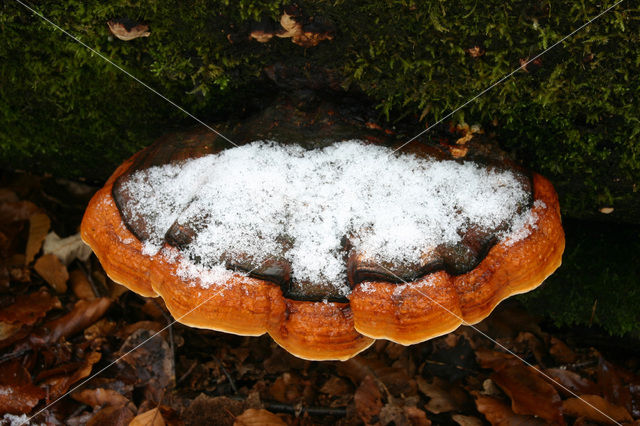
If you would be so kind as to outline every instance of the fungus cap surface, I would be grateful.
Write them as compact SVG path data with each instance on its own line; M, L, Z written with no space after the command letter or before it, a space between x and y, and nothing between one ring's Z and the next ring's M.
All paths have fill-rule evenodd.
M346 359L367 347L374 338L386 338L402 343L415 343L455 329L462 322L472 323L483 319L504 297L535 287L559 265L564 243L555 191L543 177L504 167L432 158L421 154L393 153L391 148L347 140L310 151L299 145L262 141L224 150L195 148L187 144L168 160L148 161L150 157L163 157L149 149L123 165L93 199L83 221L82 232L113 279L144 295L161 295L176 318L187 324L247 335L270 333L278 343L299 357L314 359ZM120 257L123 253L143 267L137 272Z

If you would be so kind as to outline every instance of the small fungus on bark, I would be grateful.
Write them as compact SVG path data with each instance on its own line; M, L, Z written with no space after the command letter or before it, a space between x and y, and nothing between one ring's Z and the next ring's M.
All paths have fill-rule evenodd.
M416 144L394 154L393 147L356 140L342 141L322 146L258 141L227 149L213 134L198 133L185 137L160 140L123 163L90 202L81 225L82 237L93 249L111 279L144 296L161 296L174 317L184 324L243 335L270 334L277 343L298 357L315 360L344 360L356 355L380 338L410 345L450 332L462 324L474 324L486 317L502 299L535 288L560 265L564 242L557 196L550 182L538 174L528 172L508 162L455 159Z

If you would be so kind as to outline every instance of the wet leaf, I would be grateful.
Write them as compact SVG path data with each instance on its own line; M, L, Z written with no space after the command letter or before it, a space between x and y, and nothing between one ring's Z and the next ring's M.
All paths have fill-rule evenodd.
M608 424L614 424L617 422L633 421L632 417L624 407L610 403L603 398L597 395L581 395L580 399L576 398L569 398L563 402L563 408L566 414L575 417L584 417L590 420Z
M320 392L332 396L341 396L347 393L352 391L351 385L344 380L336 376L332 376L324 383L320 389Z
M94 407L100 407L106 405L117 407L123 406L129 403L129 399L114 390L101 388L96 388L94 389L84 389L76 391L71 394L72 398L84 404Z
M54 254L47 254L40 257L35 263L34 268L39 275L58 293L65 293L67 289L67 280L69 279L69 275L65 265L61 263L59 259Z
M598 386L592 381L586 378L585 378L574 372L566 369L555 368L545 370L546 375L547 374L560 384L575 393L580 394L594 394L599 392ZM567 396L573 396L568 392L559 386L554 384L557 387L558 391Z
M382 401L382 396L376 382L371 375L367 375L362 381L355 393L354 400L357 414L362 421L366 424L371 424L376 423L378 417L383 406Z
M426 413L422 410L416 407L408 406L404 407L405 414L411 426L430 426L432 423L427 417Z
M135 331L127 338L120 348L119 354L125 355L121 360L126 364L130 366L134 374L136 386L145 386L146 390L151 393L154 402L160 402L162 396L167 388L172 386L175 382L173 365L174 367L173 353L164 338L159 334L152 330L142 328Z
M31 336L30 339L31 343L37 345L44 345L58 341L62 337L67 337L82 331L87 327L95 322L103 316L111 304L111 300L106 298L100 298L90 301L80 300L75 304L73 309L67 314L59 318L45 323L38 333Z
M49 378L44 381L49 387L48 401L50 402L55 400L64 394L77 382L89 376L90 375L94 364L98 362L101 358L101 354L97 352L89 353L84 360L72 374L68 376L64 375L64 376L53 377Z
M154 408L136 416L129 424L129 426L164 426L165 422L163 416L157 408Z
M437 377L433 379L431 383L427 382L424 378L418 376L417 381L419 389L425 396L430 397L425 407L428 411L437 414L447 412L460 410L466 403L468 399L466 393L461 389L448 383Z
M565 343L555 337L551 337L550 342L549 352L556 362L563 364L570 364L576 362L577 356L574 351L569 348Z
M51 221L47 215L43 213L36 213L29 218L29 234L25 254L25 264L29 264L40 250L51 225Z
M278 416L264 409L256 409L250 408L242 413L242 414L235 419L234 426L283 426L287 424Z
M483 424L482 420L476 417L463 415L459 414L456 414L452 415L452 420L461 426L482 426Z
M476 406L478 411L483 414L489 423L493 426L543 426L548 424L544 420L530 416L515 414L507 403L493 397L477 395L476 398Z
M87 426L101 426L105 425L112 426L127 426L134 418L134 413L127 407L116 407L108 406L103 408L99 411L87 422Z
M30 375L23 365L17 360L13 360L0 364L0 413L25 414L30 412L47 393L39 387L32 384Z
M482 348L480 348L475 351L477 362L484 368L492 369L495 371L508 366L516 365L520 365L522 362L512 355L505 353Z
M77 298L82 299L91 300L96 298L94 291L86 275L83 270L77 269L71 271L69 275L69 281L71 288L73 292Z
M541 375L530 368L522 364L520 365L513 365L502 368L492 374L491 379L511 398L513 412L519 414L529 414L534 415L558 424L564 424L562 413L562 403L560 397L553 386L546 381Z
M8 323L32 325L39 319L44 317L49 310L56 308L61 308L61 304L58 298L52 295L43 288L35 292L17 296L14 303L0 311L0 321Z
M353 384L358 384L368 375L382 382L388 391L393 395L398 396L402 394L405 396L415 394L416 390L416 384L404 369L390 366L375 358L364 358L359 356L338 364L338 372L352 380Z
M604 359L603 357L599 357L598 370L598 383L602 390L602 394L606 400L614 404L626 407L628 411L633 411L633 400L629 386L626 382L631 381L632 375Z

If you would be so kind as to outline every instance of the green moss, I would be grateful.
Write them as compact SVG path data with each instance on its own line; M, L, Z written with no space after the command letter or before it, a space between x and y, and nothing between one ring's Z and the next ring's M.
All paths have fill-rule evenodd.
M571 221L565 224L567 243L562 265L539 289L518 297L533 311L551 318L557 326L574 325L599 325L612 334L640 333L640 287L637 282L640 275L640 227L635 227L578 221Z

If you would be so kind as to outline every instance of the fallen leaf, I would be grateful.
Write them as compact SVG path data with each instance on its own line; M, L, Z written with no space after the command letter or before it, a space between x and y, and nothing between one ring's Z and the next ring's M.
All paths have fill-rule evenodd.
M417 377L418 389L426 396L430 398L425 407L430 412L437 414L453 411L459 411L466 403L468 399L465 392L461 389L450 384L436 377L430 383L421 377Z
M293 403L302 400L305 386L303 380L298 376L289 372L285 372L275 380L269 389L269 395L276 401L284 403Z
M601 397L597 395L581 395L580 398L570 398L564 401L562 405L565 413L570 416L575 417L584 417L591 420L603 423L612 424L619 422L633 421L632 417L624 407L612 404Z
M67 289L67 285L66 283L69 278L69 275L65 265L53 254L47 254L39 257L34 266L35 271L58 293L65 293Z
M427 418L426 413L422 410L416 407L410 406L405 406L404 408L405 414L411 426L429 426L433 423Z
M530 416L515 414L507 404L493 397L477 395L476 398L476 406L478 411L483 414L489 423L493 426L542 426L547 425L547 422L541 419Z
M158 409L159 408L154 408L136 416L129 424L128 426L164 426L165 422L162 415Z
M22 327L22 325L18 323L18 324L4 322L0 321L0 342L1 342L15 335Z
M477 362L484 368L491 369L495 371L508 366L516 365L520 365L522 362L512 355L505 353L482 348L480 348L475 351Z
M145 386L145 389L150 392L155 402L160 402L166 389L175 383L174 370L174 357L170 347L163 337L152 330L144 329L139 329L134 332L125 340L120 348L118 353L124 355L121 361L130 366L134 373L134 379L137 386Z
M0 365L0 413L25 414L30 412L47 393L39 387L32 384L30 374L20 362L19 360L11 360Z
M141 37L148 37L150 34L148 25L138 23L126 18L121 18L119 19L109 20L107 24L111 33L119 39L125 41L129 41Z
M112 389L97 388L93 389L84 389L76 391L71 394L72 398L84 404L94 407L101 407L107 405L118 407L124 406L129 403L129 399Z
M579 375L579 374L569 370L557 368L544 370L545 372L557 382L566 388L577 394L594 394L600 391L598 386L592 381ZM567 396L572 396L571 394L561 387L556 384L554 384L560 392Z
M452 415L452 420L456 422L458 425L463 426L482 426L483 424L482 420L476 417L463 415L459 414L456 414Z
M382 396L376 382L371 375L366 375L354 395L354 400L357 414L364 423L368 425L374 423L373 419L378 417L383 406L382 401Z
M73 235L63 239L58 236L55 232L50 232L45 239L43 245L43 254L55 254L63 264L68 265L74 260L86 261L88 259L92 252L91 248L83 242L79 233Z
M513 411L517 414L531 414L550 421L556 424L564 424L562 413L562 402L560 397L553 386L546 381L541 375L525 365L512 365L500 369L492 374L491 379L511 398Z
M338 370L339 374L346 376L355 384L361 383L364 378L369 375L383 383L386 388L392 395L397 396L404 395L406 396L415 394L417 388L415 383L404 368L390 366L378 359L372 358L355 357L338 364Z
M80 269L75 269L69 273L69 281L71 288L73 292L77 298L82 299L91 300L97 298L90 283L85 273Z
M609 362L601 356L599 358L597 374L598 384L601 388L603 397L608 401L618 405L626 407L630 412L634 409L633 404L633 399L629 385L624 382L630 382L633 378L631 374Z
M344 380L336 376L332 376L324 383L320 389L320 392L332 396L341 396L352 391L351 385Z
M565 343L555 337L551 337L550 342L549 352L556 362L563 364L570 364L576 362L577 356L574 351L569 348Z
M31 343L38 346L42 346L56 342L62 337L67 337L82 331L102 317L111 304L111 300L106 298L101 298L88 301L80 300L75 304L73 309L67 314L61 317L48 322L43 325L39 333L34 333L30 338Z
M44 240L49 230L51 222L48 216L43 213L36 213L29 218L30 229L29 230L29 235L26 247L25 256L25 264L29 264L40 250Z
M127 407L116 407L108 406L103 408L99 411L87 422L86 426L101 426L105 425L114 426L124 426L129 424L134 418L134 413Z
M34 292L17 296L14 303L0 311L0 321L8 323L32 325L39 319L44 317L49 310L57 308L61 308L61 304L58 298L50 294L51 293L43 288Z
M81 364L78 367L70 376L66 376L50 377L42 383L48 385L49 392L47 396L49 402L53 401L65 394L73 384L89 376L90 375L94 364L98 362L101 358L101 354L98 352L93 352L88 354Z
M468 51L471 57L476 58L483 56L485 54L485 50L478 46L474 46L466 50Z
M234 426L285 426L286 424L280 417L264 409L256 409L250 408L245 411L235 419Z

